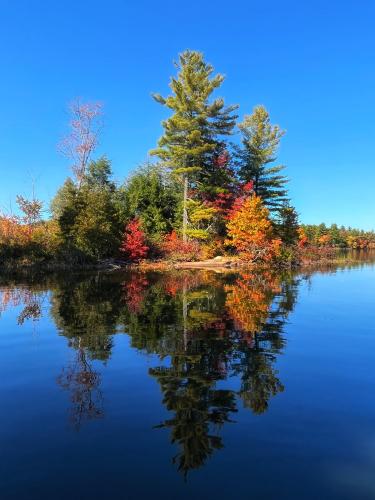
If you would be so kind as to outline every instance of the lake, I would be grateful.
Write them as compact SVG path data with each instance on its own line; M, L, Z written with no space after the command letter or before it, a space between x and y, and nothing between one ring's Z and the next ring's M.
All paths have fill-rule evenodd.
M178 271L166 273L64 273L55 276L0 277L0 499L167 499L201 498L210 499L375 499L375 264L362 262L351 266L298 273L244 272L223 274L212 271Z

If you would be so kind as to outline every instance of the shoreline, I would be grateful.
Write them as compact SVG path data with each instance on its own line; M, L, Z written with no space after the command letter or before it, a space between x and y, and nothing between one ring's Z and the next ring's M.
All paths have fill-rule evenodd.
M290 263L280 263L280 265L268 265L250 262L242 260L238 257L219 257L198 261L184 261L176 262L165 260L145 260L135 263L131 263L114 259L110 259L96 263L86 263L74 264L61 261L19 262L10 261L0 264L0 273L25 272L39 272L88 271L140 271L144 272L149 271L154 271L193 270L212 270L218 272L223 271L227 272L230 271L234 272L241 269L247 268L263 270L265 269L274 270L299 270L317 268L324 266L349 265L360 263L372 262L369 260L360 260L348 255L346 256L336 256L331 258L311 259L302 259L298 261Z

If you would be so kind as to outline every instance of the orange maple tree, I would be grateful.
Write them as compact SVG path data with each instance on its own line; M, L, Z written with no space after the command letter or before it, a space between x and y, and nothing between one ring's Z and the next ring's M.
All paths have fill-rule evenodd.
M249 196L237 199L229 215L227 225L227 237L226 244L234 247L245 260L255 262L259 261L268 262L280 254L281 240L273 237L273 229L272 224L269 218L269 211L263 204L261 198L254 194Z
M298 244L299 248L303 248L307 246L308 244L308 238L303 228L301 227L299 227L298 232L299 239L298 240Z

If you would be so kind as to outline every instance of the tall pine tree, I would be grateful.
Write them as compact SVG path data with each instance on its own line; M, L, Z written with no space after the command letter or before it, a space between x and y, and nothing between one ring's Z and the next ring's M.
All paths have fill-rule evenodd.
M155 100L172 111L173 115L163 122L164 133L158 143L158 148L150 152L161 159L163 166L171 170L181 178L183 183L183 238L185 242L188 234L188 205L189 187L199 188L199 178L203 176L207 164L217 152L221 137L230 134L234 127L236 117L232 113L238 106L225 106L223 98L210 99L211 95L223 82L224 76L220 74L213 75L214 67L205 62L202 53L188 50L179 55L179 61L176 65L178 72L177 78L172 77L170 84L172 94L167 97L163 97L159 94L153 94Z
M288 181L286 177L280 174L284 167L280 165L269 166L276 160L276 154L281 138L285 132L276 125L271 125L269 114L264 106L256 106L253 111L253 114L245 116L243 122L238 125L242 136L242 147L235 147L236 164L240 180L244 182L252 182L255 194L260 197L269 210L276 211L282 207L287 199L287 191L285 186Z

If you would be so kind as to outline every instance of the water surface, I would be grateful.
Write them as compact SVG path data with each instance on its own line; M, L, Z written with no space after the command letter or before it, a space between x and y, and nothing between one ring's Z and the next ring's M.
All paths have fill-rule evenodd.
M68 274L48 277L0 278L0 499L194 498L287 499L375 499L375 267L364 262L355 266L297 274L252 273L222 274L211 272Z

